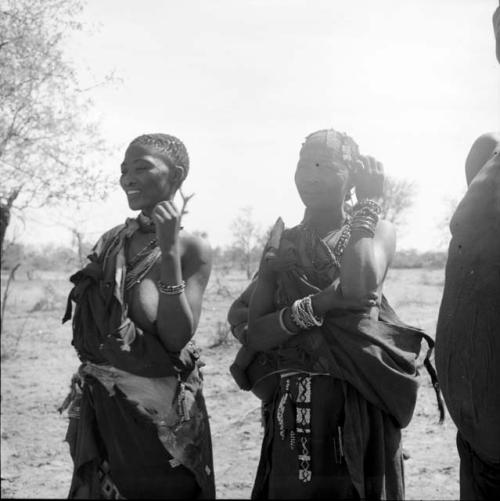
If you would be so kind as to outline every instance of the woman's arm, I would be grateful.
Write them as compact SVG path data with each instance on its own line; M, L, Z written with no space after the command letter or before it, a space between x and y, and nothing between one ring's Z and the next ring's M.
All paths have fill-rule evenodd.
M247 345L251 348L257 351L265 351L273 348L288 340L290 336L299 332L298 328L293 324L290 315L290 308L286 308L282 321L285 327L288 331L284 329L280 322L280 311L275 311L274 301L274 297L276 286L276 274L269 269L267 264L263 258L259 271L259 275L250 301L248 331L247 334Z
M167 350L176 352L181 350L189 341L195 333L200 318L203 295L209 279L212 262L211 249L207 242L191 235L184 241L185 247L182 260L174 253L162 255L160 277L161 283L174 285L185 281L185 288L183 293L174 295L165 294L160 292L156 324L158 334Z
M160 202L152 213L157 229L157 236L162 253L160 265L160 291L156 324L158 336L168 351L178 352L187 344L194 334L200 318L203 295L210 275L212 260L210 245L204 240L190 235L183 239L182 249L179 240L179 228L180 216L172 202ZM165 294L161 289L181 285L184 279L185 283L185 289L180 294Z
M287 341L292 336L301 332L299 328L292 319L292 312L290 307L276 311L274 304L274 296L277 283L277 274L269 267L269 261L262 259L257 281L250 301L248 331L246 337L248 346L257 351L265 351L273 348ZM337 280L330 286L312 295L311 300L313 310L316 316L321 317L333 309L345 309L352 310L369 308L376 305L377 294L368 294L360 299L352 300L346 300L339 289L339 281Z
M379 293L391 261L395 253L396 237L393 225L387 221L381 220L373 224L370 232L355 223L356 213L352 221L352 232L341 261L340 281L342 294L346 299L358 300L372 293ZM358 200L380 200L383 194L383 168L381 164L371 157L365 157L363 168L359 170L356 176L356 193Z
M374 236L370 237L358 232L353 232L344 253L341 264L341 278L340 282L342 294L345 298L354 300L363 298L372 293L379 293L395 251L396 238L393 225L387 221L382 220L377 223Z
M257 277L254 277L250 283L240 296L232 303L227 316L228 323L230 324L232 333L243 345L247 345L246 335L248 323L249 310L250 300L257 283Z

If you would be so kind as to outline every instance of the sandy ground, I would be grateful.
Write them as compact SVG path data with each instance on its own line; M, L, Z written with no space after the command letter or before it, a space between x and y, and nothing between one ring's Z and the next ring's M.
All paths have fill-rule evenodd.
M1 396L1 489L2 497L19 498L62 498L67 496L72 466L64 438L67 421L56 410L66 395L70 378L79 363L70 345L70 326L60 324L70 283L63 279L26 281L21 274L13 286L5 318L2 339ZM239 346L227 335L226 312L231 302L247 283L241 273L216 271L212 276L205 299L203 315L196 338L203 351L206 399L210 417L214 450L214 462L218 498L249 498L259 456L262 433L260 422L260 403L252 394L240 391L227 370ZM433 391L425 371L422 375L422 384L413 420L404 431L404 446L411 456L405 463L407 499L458 499L458 459L455 446L455 428L449 417L442 426L438 424L438 414ZM403 320L423 328L430 334L434 334L443 278L443 270L392 270L386 282L386 293ZM38 302L41 311L30 312Z

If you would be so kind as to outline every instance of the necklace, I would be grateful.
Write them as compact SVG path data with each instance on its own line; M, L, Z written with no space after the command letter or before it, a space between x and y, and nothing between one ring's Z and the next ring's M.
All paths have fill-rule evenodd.
M340 269L340 265L342 256L349 241L351 234L351 224L348 219L340 229L336 231L334 235L330 234L325 237L320 239L320 243L325 249L332 259L335 265ZM335 239L336 239L335 244L332 249L328 242Z
M151 269L160 256L161 252L155 237L149 243L134 256L126 266L125 289L127 290L140 283L145 276Z
M351 223L350 218L346 218L342 226L338 229L331 232L321 239L316 230L303 222L301 226L306 233L306 242L308 242L308 252L313 265L318 269L323 268L325 261L321 258L321 254L326 254L330 261L339 269L342 257L351 235ZM323 252L318 253L319 249Z
M156 231L155 224L152 219L148 216L141 212L137 218L137 223L138 221L140 231L144 233L155 233Z

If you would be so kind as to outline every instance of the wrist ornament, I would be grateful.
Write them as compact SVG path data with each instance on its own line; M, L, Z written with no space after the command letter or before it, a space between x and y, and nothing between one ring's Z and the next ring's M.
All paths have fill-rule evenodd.
M379 204L373 200L369 199L365 199L358 202L354 208L354 213L351 222L351 232L356 232L360 233L364 236L372 237L375 235L375 231L379 218L381 212L381 208Z
M296 325L301 329L309 329L316 326L318 327L323 324L323 318L315 315L312 307L311 294L301 299L296 300L291 307L291 318L295 325Z
M184 280L179 284L173 285L167 285L162 282L163 281L158 281L158 288L160 293L167 295L178 295L183 293L185 289L186 284Z
M278 319L279 317L279 323L282 330L287 334L291 336L294 335L298 334L298 332L299 331L295 332L289 329L286 325L284 321L284 315L287 308L286 306L279 311Z

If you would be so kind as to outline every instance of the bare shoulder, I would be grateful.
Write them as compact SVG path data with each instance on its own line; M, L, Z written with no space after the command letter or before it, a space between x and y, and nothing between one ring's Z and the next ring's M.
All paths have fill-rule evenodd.
M212 262L212 251L211 246L207 238L190 233L182 229L180 235L180 240L182 251L182 259L185 265L191 267L206 267L210 270Z
M395 235L395 227L393 223L389 221L384 219L380 219L378 222L376 229L376 233L377 237L380 236L381 238L390 237L394 237Z
M385 251L390 261L395 253L396 243L396 232L395 227L393 223L389 221L381 218L378 222L375 233L375 239Z

